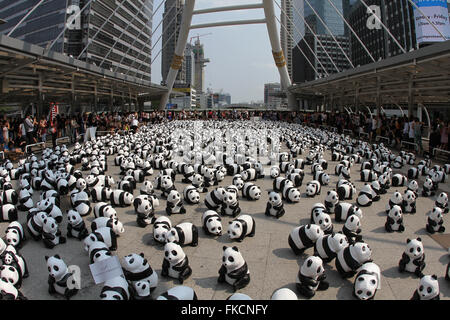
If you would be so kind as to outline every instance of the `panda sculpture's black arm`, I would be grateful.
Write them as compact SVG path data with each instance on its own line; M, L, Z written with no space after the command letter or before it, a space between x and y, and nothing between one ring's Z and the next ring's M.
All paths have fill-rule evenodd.
M161 274L161 276L166 277L168 276L168 273L170 265L169 261L165 259L163 259L162 269Z
M388 217L386 222L385 225L385 230L390 233L394 232L394 229L393 231L392 226L395 222L392 218Z
M402 256L401 260L399 262L399 270L400 272L404 272L407 264L410 262L410 257L405 253L403 253Z
M221 283L225 282L225 276L227 272L226 266L222 265L218 272L219 274L218 282Z

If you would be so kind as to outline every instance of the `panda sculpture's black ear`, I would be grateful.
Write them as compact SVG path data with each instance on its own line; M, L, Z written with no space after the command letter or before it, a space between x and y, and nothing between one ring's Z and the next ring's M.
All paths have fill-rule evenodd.
M143 258L144 258L144 253L141 252L139 255Z
M46 261L50 258L48 256L45 256L45 261Z
M409 243L412 241L408 238L406 242Z
M58 255L60 254L57 254L53 256L56 257L54 258L60 259L62 258Z
M416 240L422 242L422 240L419 236Z
M437 277L434 273L431 277L435 280L437 280Z
M223 251L225 251L228 247L227 246L223 246Z
M233 245L232 249L237 252L239 252L239 251L238 247L234 246Z

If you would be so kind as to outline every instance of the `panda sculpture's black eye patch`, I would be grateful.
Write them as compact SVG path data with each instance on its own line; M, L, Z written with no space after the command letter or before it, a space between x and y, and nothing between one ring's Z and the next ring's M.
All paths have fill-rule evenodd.
M228 261L230 262L234 262L234 258L230 256L229 258L228 256Z
M428 293L431 293L433 291L432 287L428 287L427 290Z
M172 251L172 255L177 256L177 251L173 250Z

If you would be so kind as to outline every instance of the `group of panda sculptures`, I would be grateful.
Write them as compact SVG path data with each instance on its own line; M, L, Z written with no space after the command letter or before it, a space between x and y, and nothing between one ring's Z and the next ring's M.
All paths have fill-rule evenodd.
M327 173L329 163L325 158L326 152L330 153L332 162L336 162L335 174L338 178L335 190L326 191L323 203L316 203L304 216L310 216L310 223L292 228L286 243L296 255L305 255L306 250L313 249L313 254L303 260L295 282L297 293L307 298L313 298L317 290L328 290L324 265L335 260L335 268L344 279L354 277L353 295L360 300L373 299L381 286L381 270L372 259L372 250L364 240L362 208L369 207L392 188L386 208L385 232L405 232L404 214L416 214L416 201L421 197L435 197L435 206L427 213L425 229L428 234L445 231L443 218L449 212L448 195L439 189L439 184L447 182L450 165L432 165L429 159L422 160L415 168L415 155L404 152L395 154L382 144L375 145L319 129L269 122L176 121L148 127L141 127L138 133L125 135L109 134L69 148L64 145L45 149L40 156L32 154L14 164L6 159L0 168L0 187L1 222L10 222L0 243L0 292L4 299L26 299L19 289L29 274L25 258L18 251L30 238L43 243L46 248L54 251L71 239L81 242L80 253L86 251L90 264L110 258L118 248L121 238L127 234L116 209L132 207L136 214L136 226L143 228L152 225L154 243L164 245L160 276L176 279L181 284L159 295L156 299L198 299L194 289L182 285L193 273L183 246L200 246L198 228L192 221L172 225L170 216L186 214L188 206L203 204L208 208L201 215L202 229L207 238L216 239L225 232L230 242L241 242L256 234L256 221L250 212L243 212L239 200L258 201L264 196L258 181L272 179L272 189L267 192L266 216L281 220L287 213L284 204L295 205L300 202L306 167L310 165L312 180L305 183L305 196L313 198L322 194L322 187L330 184L332 174ZM125 276L110 279L103 284L100 298L113 300L152 299L158 284L158 274L151 266L144 253L132 253L120 259ZM421 238L409 239L398 265L398 272L410 272L420 278L420 283L412 299L440 299L439 288L436 275L425 275L425 255ZM223 245L222 260L218 273L218 282L227 284L236 292L250 284L249 267L239 247ZM45 257L48 271L49 294L61 294L68 299L79 293L73 286L73 275L61 256L56 253ZM365 184L358 194L350 176L356 164L361 164L360 178ZM272 293L271 299L296 299L297 295L289 289L283 288ZM112 161L120 170L120 181L108 175L108 163ZM166 199L165 215L155 215L161 199ZM408 176L393 172L409 164ZM249 299L246 295L235 292L229 299ZM232 184L224 187L221 183L227 175L232 177ZM196 130L199 123L211 135L202 135ZM179 175L185 186L183 190L177 191ZM333 221L345 223L340 231L336 230ZM420 193L418 180L421 176L426 177ZM67 220L67 231L60 229L62 221ZM89 216L94 217L89 230L86 223ZM222 227L223 219L228 221L227 233ZM63 208L63 201L66 197L71 207ZM26 224L18 223L26 211ZM450 281L449 265L444 278ZM347 203L355 197L357 204ZM18 190L13 188L16 179Z

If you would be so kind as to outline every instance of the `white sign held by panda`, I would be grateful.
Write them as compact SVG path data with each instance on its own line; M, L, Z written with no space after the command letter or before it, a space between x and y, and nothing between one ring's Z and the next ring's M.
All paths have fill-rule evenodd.
M113 256L109 258L89 265L95 284L99 284L105 282L110 279L120 276L123 276L123 271L120 262L119 258L117 256Z

